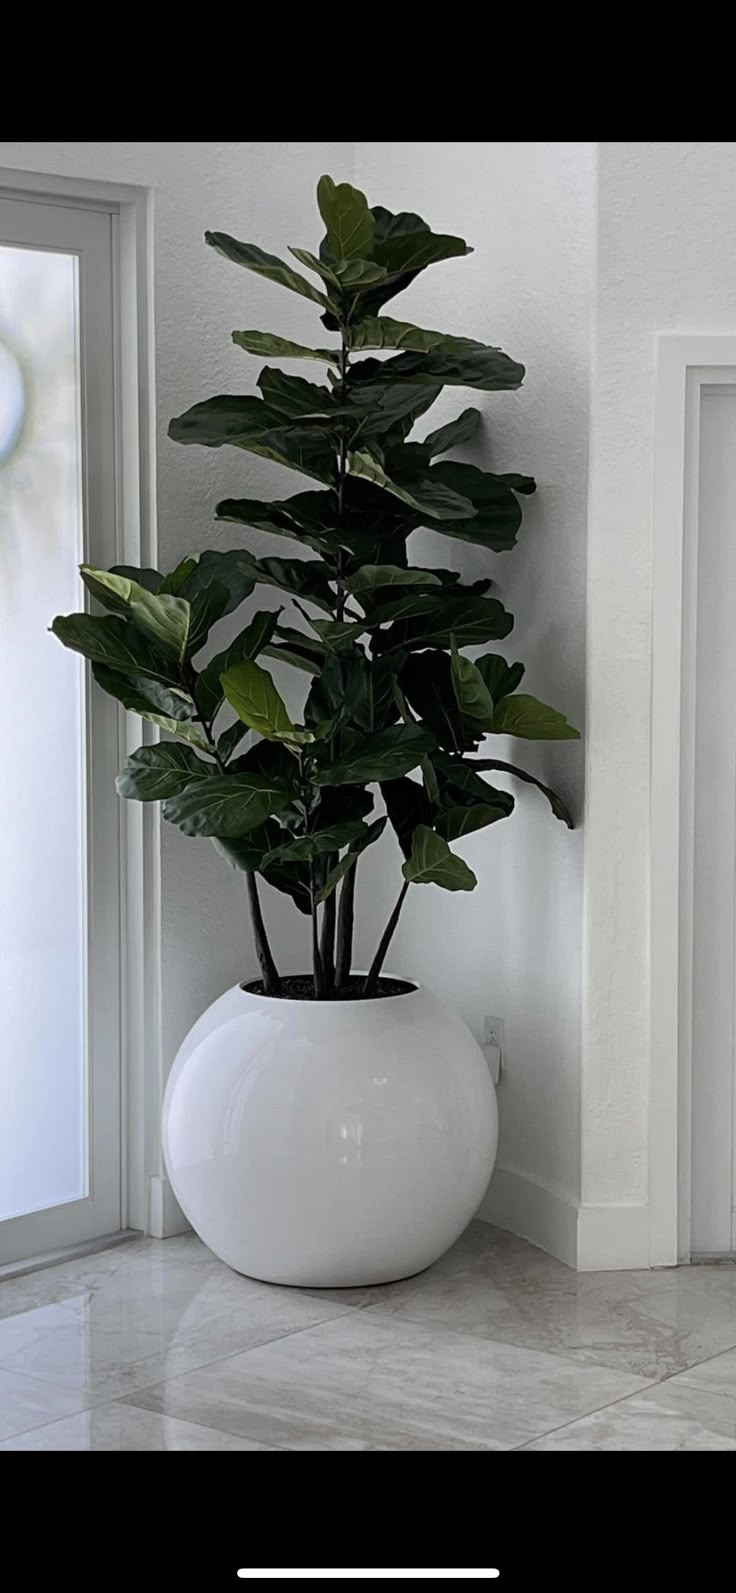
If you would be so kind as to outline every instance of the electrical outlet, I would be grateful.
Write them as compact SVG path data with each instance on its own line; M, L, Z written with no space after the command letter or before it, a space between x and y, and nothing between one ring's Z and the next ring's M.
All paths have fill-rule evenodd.
M494 1046L503 1052L504 1036L504 1024L502 1019L496 1017L486 1016L484 1019L483 1042L486 1047Z

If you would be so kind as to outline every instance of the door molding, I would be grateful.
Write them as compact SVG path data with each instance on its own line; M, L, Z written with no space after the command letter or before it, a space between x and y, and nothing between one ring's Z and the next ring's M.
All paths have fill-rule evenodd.
M115 531L119 562L155 566L157 555L152 193L141 187L0 167L0 196L107 212L112 218L113 245L115 398ZM121 931L120 944L121 1162L122 1174L121 1229L149 1229L149 1189L151 1177L160 1170L159 1121L163 1082L160 1030L161 945L160 867L160 819L156 804L120 803L118 819L120 871ZM158 741L156 728L135 722L118 708L117 731L120 765L137 744Z
M671 1265L690 1258L693 930L694 768L696 617L701 404L704 392L736 384L736 336L725 334L663 334L657 338L653 500L650 845L650 1082L649 1099L650 1265Z

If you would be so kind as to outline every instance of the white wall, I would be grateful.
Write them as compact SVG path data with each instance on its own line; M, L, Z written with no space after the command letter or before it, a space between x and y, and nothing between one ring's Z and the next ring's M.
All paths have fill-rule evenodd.
M459 233L475 247L474 255L433 267L386 310L398 317L499 345L528 368L520 393L476 394L447 388L432 413L443 420L473 401L486 417L481 441L462 456L493 468L532 473L539 483L538 497L528 502L518 548L495 558L474 547L425 533L430 556L460 568L470 577L492 574L517 623L502 651L527 663L527 688L561 708L583 729L588 408L594 229L594 145L586 143L404 142L359 144L357 179L372 203L419 211L435 229ZM484 1013L506 1021L506 1071L498 1098L502 1124L499 1166L522 1174L529 1186L496 1174L485 1210L569 1252L574 1219L560 1235L548 1191L562 1196L569 1217L578 1196L582 881L582 835L565 830L529 788L517 788L518 808L512 818L470 838L459 848L478 874L479 886L471 896L420 888L410 892L391 958L393 966L419 976L457 1007L480 1037ZM583 755L580 746L509 742L497 754L526 765L568 796L577 815L581 812ZM367 955L366 928L376 929L372 903L361 928L360 949ZM394 891L381 879L384 915Z
M588 608L588 700L583 1079L581 1265L640 1263L648 1244L648 1072L649 1068L648 927L651 558L654 336L659 331L736 331L736 142L625 142L600 145L595 368L592 411L592 452Z

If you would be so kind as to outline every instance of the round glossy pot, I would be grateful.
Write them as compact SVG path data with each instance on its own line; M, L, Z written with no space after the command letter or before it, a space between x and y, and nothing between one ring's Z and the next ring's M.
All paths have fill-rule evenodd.
M264 997L235 986L218 999L195 1024L179 1050L169 1077L164 1102L164 1152L169 1178L184 1213L204 1242L233 1269L264 1281L314 1287L369 1285L409 1276L431 1265L456 1240L476 1211L492 1174L497 1146L496 1094L483 1053L464 1023L424 989L415 986L403 994L366 1001L312 1001Z

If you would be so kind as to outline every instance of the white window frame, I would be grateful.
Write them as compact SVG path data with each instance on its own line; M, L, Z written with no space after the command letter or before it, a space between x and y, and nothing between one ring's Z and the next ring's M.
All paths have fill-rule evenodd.
M0 167L0 197L98 210L110 214L112 226L115 387L115 520L120 562L143 566L156 564L155 409L151 193L146 189ZM121 1231L151 1228L151 1191L160 1180L159 1120L163 1086L160 1019L161 952L160 863L160 821L157 804L118 804L120 883ZM156 742L159 732L117 708L117 736L120 766L139 741ZM87 1251L100 1242L94 1240L78 1247Z
M690 1259L693 925L695 635L701 404L704 391L736 385L736 335L662 334L657 340L652 571L652 709L650 843L650 1079L649 1104L650 1236L651 1266L671 1265Z

